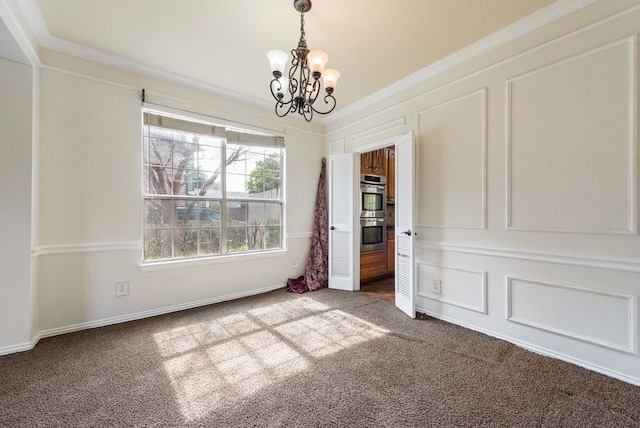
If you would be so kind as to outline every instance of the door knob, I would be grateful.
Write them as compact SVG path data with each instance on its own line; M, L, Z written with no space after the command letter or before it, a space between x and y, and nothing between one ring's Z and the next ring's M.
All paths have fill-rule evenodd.
M408 235L406 236L411 236L412 233L411 230L407 230L407 231L400 232L403 234Z
M335 228L336 227L332 226L331 225L330 230L335 230Z

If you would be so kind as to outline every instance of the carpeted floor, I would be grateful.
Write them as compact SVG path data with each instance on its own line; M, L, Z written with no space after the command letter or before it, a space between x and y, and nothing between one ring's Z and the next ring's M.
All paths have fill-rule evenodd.
M279 291L167 315L44 339L32 351L0 357L0 427L432 427L640 427L640 387L633 386L566 363L529 352L502 341L434 319L410 320L389 301L365 294L324 289L301 295Z

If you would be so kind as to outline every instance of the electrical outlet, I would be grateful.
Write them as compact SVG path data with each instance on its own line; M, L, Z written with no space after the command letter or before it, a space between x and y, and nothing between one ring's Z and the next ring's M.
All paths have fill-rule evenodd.
M130 282L128 281L119 281L121 282L116 282L116 296L124 296L129 294Z
M436 294L440 294L441 293L442 281L440 280L433 280L432 287L432 292Z
M296 269L298 266L298 259L296 258L291 258L290 261L290 265L291 269Z

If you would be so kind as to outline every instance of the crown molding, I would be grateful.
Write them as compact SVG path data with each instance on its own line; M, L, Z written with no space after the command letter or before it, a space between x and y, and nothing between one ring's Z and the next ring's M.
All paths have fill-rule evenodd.
M35 0L21 0L20 7L24 16L40 47L94 62L125 71L135 73L222 97L245 104L264 109L272 109L272 104L266 101L242 94L186 77L181 75L145 65L141 63L52 36L49 31Z
M10 37L14 39L17 44L16 50L21 52L13 52L7 59L27 65L36 66L40 66L39 49L37 41L37 37L34 33L27 31L32 29L26 29L16 14L17 11L15 7L12 7L12 2L8 0L0 0L0 19L4 24L10 35ZM19 2L16 2L23 16L24 15L23 4ZM31 27L30 21L28 26ZM26 0L29 1L36 1L34 0Z
M335 112L331 116L319 118L318 123L324 126L332 124L353 114L366 107L379 102L422 81L446 71L457 65L497 47L563 16L592 3L598 0L559 0L554 3L526 17L459 51ZM153 67L51 36L36 1L37 0L20 0L19 6L40 47L45 48L116 68L194 89L260 108L272 109L272 104L266 101L242 94ZM8 0L0 0L3 4Z
M324 124L330 125L351 115L365 108L378 103L425 80L440 74L458 65L485 53L564 16L598 0L560 0L530 15L525 17L506 27L408 76L341 109L325 119Z

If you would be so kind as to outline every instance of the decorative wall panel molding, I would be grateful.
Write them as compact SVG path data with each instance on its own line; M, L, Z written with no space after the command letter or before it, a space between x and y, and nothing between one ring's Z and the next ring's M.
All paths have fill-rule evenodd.
M141 241L123 241L121 242L101 242L95 243L73 244L51 245L46 245L35 247L32 251L32 256L35 257L51 255L82 253L103 252L108 251L141 250L142 246Z
M487 272L471 270L466 268L450 266L419 261L415 263L417 268L416 276L417 288L417 295L422 297L484 314L487 314ZM439 281L439 291L434 291L434 281Z
M452 252L519 260L593 268L635 273L640 273L640 258L621 258L584 256L560 254L545 252L537 252L514 250L502 248L495 248L457 245L438 242L431 242L417 241L414 248L447 252Z
M507 277L507 319L513 322L556 334L628 353L635 353L636 321L637 309L636 296L598 291L567 285L535 280L511 277Z
M486 198L487 108L487 87L474 92L455 98L417 113L418 152L417 187L418 198L417 225L421 227L479 229L485 229L487 206Z
M406 123L406 117L402 117L397 119L396 119L374 127L365 130L352 135L351 140L355 142L362 140L366 138L376 136L391 130L398 129L400 133L403 130Z
M637 130L638 126L636 101L637 85L636 36L632 36L531 71L507 81L507 145L506 228L512 230L606 234L637 234Z

